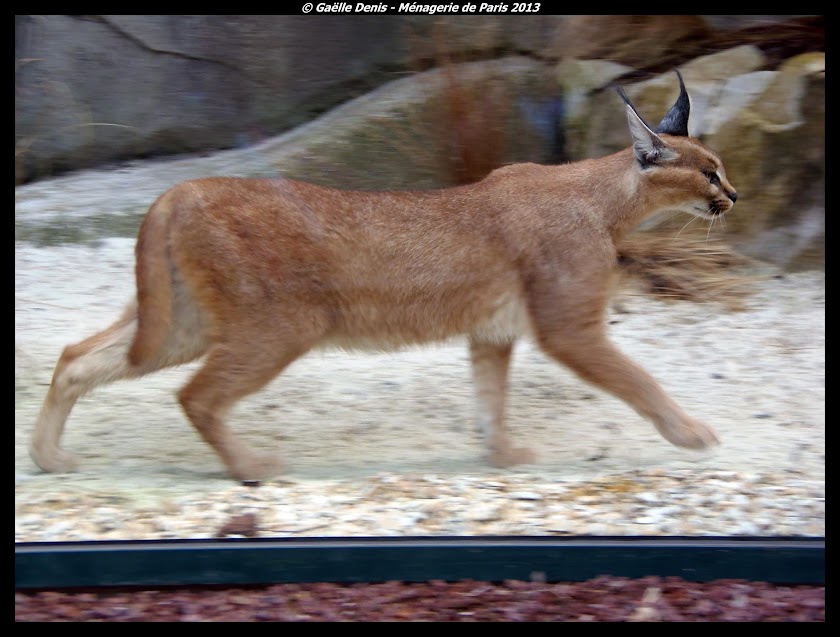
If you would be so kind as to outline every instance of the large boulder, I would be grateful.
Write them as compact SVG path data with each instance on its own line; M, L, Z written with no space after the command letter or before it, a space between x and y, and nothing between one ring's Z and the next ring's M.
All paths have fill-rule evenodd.
M544 63L525 57L518 56L435 69L392 81L283 134L247 147L179 158L130 162L111 169L89 169L20 185L15 188L16 238L39 241L55 234L55 227L67 228L76 239L97 236L99 223L133 235L146 209L161 192L180 181L209 176L285 176L338 187L362 189L403 189L434 188L457 184L458 141L473 140L468 146L486 142L487 156L472 162L482 169L519 161L540 161L549 157L554 147L553 128L533 124L545 99L547 81ZM464 114L452 106L465 103L473 106Z
M337 108L307 124L262 144L256 150L269 159L281 175L338 187L366 189L415 189L438 188L477 179L499 165L527 161L544 161L550 156L554 140L547 131L533 122L533 105L541 105L545 96L545 65L528 57L512 57L491 61L467 63L444 69L435 69L392 82ZM480 170L473 177L457 178L464 147L481 150L474 162Z

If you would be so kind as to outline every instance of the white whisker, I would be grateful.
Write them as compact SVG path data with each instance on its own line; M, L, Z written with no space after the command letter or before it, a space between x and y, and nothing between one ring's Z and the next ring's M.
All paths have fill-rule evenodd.
M695 215L692 215L690 220L683 226L674 238L675 239L677 239L682 232L686 228L699 217Z

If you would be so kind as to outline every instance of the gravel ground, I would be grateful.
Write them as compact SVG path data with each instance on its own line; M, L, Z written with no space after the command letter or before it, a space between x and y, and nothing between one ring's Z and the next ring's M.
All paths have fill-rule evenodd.
M821 622L825 620L825 588L817 586L783 586L727 579L697 584L674 578L651 577L636 579L602 577L586 582L552 584L516 581L496 583L470 581L414 583L388 582L380 584L288 584L257 588L199 589L174 589L154 591L16 594L16 621L250 621L322 622L335 621L396 621L499 622L548 621L610 622L629 621L767 622L776 621Z
M275 446L287 461L286 473L254 490L234 484L185 420L172 394L196 367L190 366L103 388L80 401L69 420L63 446L81 457L79 473L59 476L40 473L25 452L28 436L62 347L108 325L133 291L133 239L114 237L81 244L34 241L24 224L61 222L67 227L126 211L114 197L147 167L82 175L16 188L15 307L15 541L180 537L434 534L825 535L825 278L823 272L764 272L743 312L731 313L713 304L673 303L631 295L611 317L614 338L626 352L652 372L687 411L715 426L723 444L712 452L696 453L673 448L627 406L586 385L524 342L517 347L512 369L509 420L514 439L538 450L538 463L506 472L487 467L474 419L466 350L461 342L385 355L317 353L300 360L263 392L241 403L231 414L236 431L255 446ZM420 619L643 619L736 619L824 620L824 589L745 583L693 584L667 580L630 581L608 578L581 584L392 583L374 586L304 585L225 593L225 604L214 601L219 592L120 593L118 597L16 594L17 619L215 619L249 612L249 619L381 619L389 617ZM239 534L227 524L243 515L254 522ZM180 174L177 161L170 172L156 165L161 180ZM394 599L374 612L370 599Z

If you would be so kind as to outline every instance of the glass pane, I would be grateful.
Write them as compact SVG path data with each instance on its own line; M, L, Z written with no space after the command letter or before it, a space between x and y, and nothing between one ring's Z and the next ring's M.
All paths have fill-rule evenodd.
M135 237L148 206L172 184L204 175L293 176L322 184L361 189L386 176L402 189L431 187L436 167L427 163L444 154L433 131L436 110L410 105L380 116L381 126L362 140L378 152L376 163L353 162L352 152L327 157L322 137L291 151L268 144L177 160L148 160L45 179L16 187L15 302L15 441L16 541L174 538L222 536L543 535L824 535L825 419L825 274L819 270L790 272L765 264L746 271L739 312L721 302L725 287L718 287L707 300L671 300L632 289L617 296L606 317L614 344L650 373L688 414L715 427L723 444L705 452L671 446L633 407L582 379L526 337L515 343L507 389L506 422L515 450L503 460L529 460L509 467L493 466L477 406L468 345L463 337L397 351L313 350L300 357L268 384L234 405L227 418L237 437L261 453L279 457L284 467L276 477L245 483L230 476L219 457L188 422L177 394L202 366L200 361L103 386L77 401L60 445L79 459L77 472L44 473L30 459L27 448L63 347L85 340L114 323L135 292ZM438 250L442 236L459 256L428 289L487 272L459 267L481 249L482 220L499 206L529 214L523 201L553 184L533 180L499 202L476 196L456 240L440 232L437 223L413 235ZM697 246L706 259L728 232L717 220L693 223L684 215L665 225L676 246ZM502 94L520 122L511 161L525 162L526 122L560 115L536 92L523 102L515 91ZM575 214L575 200L596 201L622 181L620 176L567 186L551 195L557 214ZM112 350L89 346L85 362L54 391L72 393L96 365L111 365ZM439 218L465 213L460 194L449 194ZM559 258L558 282L593 256L583 249L570 268ZM602 376L616 358L599 358L584 374ZM395 286L395 270L385 266L373 273L382 285ZM581 308L586 286L568 290L568 304ZM70 402L60 401L46 416L59 423ZM588 354L572 341L566 343L573 364ZM376 228L358 225L360 251ZM622 103L611 93L608 111L624 118ZM550 247L557 236L548 222L545 236L533 238ZM498 320L515 304L500 294ZM434 314L431 292L419 311ZM536 273L516 270L523 287ZM568 248L599 244L597 234ZM499 392L485 391L484 405L493 405ZM618 391L629 374L612 373ZM621 145L632 140L622 118ZM69 461L54 453L45 459L60 465ZM395 211L410 219L421 213L410 209ZM467 310L472 289L461 284ZM345 263L332 263L324 271L340 272ZM738 205L727 218L737 228ZM494 343L495 325L483 327ZM125 351L128 332L115 350ZM319 204L303 198L303 209ZM279 315L274 328L287 328Z

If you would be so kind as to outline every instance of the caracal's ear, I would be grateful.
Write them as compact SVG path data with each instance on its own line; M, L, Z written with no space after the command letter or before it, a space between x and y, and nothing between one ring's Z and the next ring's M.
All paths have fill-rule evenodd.
M629 126L633 139L634 153L642 168L656 165L678 158L677 152L646 124L630 101L621 87L615 86L616 90L625 103ZM670 134L681 134L676 132L685 126L685 136L687 134L688 100L682 80L680 75L681 93L676 102L657 129L659 133Z
M674 70L678 77L680 88L680 93L675 103L657 127L656 132L660 134L668 134L678 136L688 136L688 122L690 110L690 101L683 80L681 73L676 68Z

